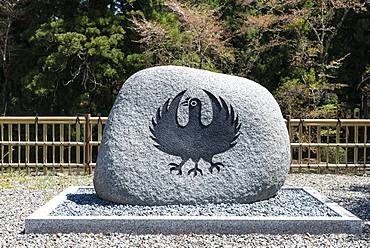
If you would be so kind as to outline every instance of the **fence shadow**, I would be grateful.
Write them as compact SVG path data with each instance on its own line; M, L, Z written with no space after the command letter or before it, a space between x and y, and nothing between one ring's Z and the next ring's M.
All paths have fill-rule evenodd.
M370 183L365 184L355 184L345 188L341 188L340 191L348 193L341 196L336 196L335 201L339 202L343 206L349 211L364 221L365 225L363 227L363 233L370 234Z
M347 209L356 215L360 218L367 221L370 221L370 182L369 184L361 185L353 185L348 188L348 191L355 192L363 194L363 197L356 197L353 199L348 199L349 203L350 201L349 209Z

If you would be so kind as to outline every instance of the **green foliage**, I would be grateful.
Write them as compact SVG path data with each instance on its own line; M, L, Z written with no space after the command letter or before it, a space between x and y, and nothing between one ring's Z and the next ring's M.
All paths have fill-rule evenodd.
M223 24L217 19L217 14L212 11L209 6L200 4L196 6L183 5L178 1L169 1L165 4L167 8L165 12L159 11L152 20L146 20L145 18L135 19L134 23L138 32L141 37L139 41L142 45L145 55L150 58L149 65L156 65L171 64L199 68L214 71L226 71L234 61L234 57L233 50L225 39L226 32Z
M28 55L35 60L32 66L24 72L21 82L22 93L14 99L15 107L20 112L32 112L40 114L83 114L87 112L98 114L107 115L114 98L126 78L132 73L145 66L143 56L137 53L138 45L132 42L132 30L125 29L130 22L128 18L132 15L136 15L150 12L147 7L142 10L134 10L136 3L140 6L140 1L132 1L124 13L120 2L116 2L117 6L113 8L111 4L93 2L82 2L77 5L78 10L59 9L59 16L52 15L42 23L35 25L26 40L22 40L30 47ZM76 15L69 15L75 11Z
M320 78L316 75L315 71L312 67L310 70L302 73L300 78L284 78L281 86L279 86L275 93L276 98L283 110L284 115L290 115L295 117L308 118L334 118L338 116L338 110L339 100L335 91L343 86L339 85L334 85L329 83L324 79Z
M289 114L293 117L338 117L343 111L339 108L352 109L360 104L360 92L368 89L370 69L370 36L368 31L370 26L369 4L359 0L349 1L305 0L285 1L263 0L252 1L246 0L203 1L187 0L162 0L96 1L60 0L52 1L4 0L12 4L0 6L0 53L5 51L4 41L7 40L6 60L0 60L0 86L2 101L1 111L5 114L73 115L87 113L107 115L120 88L125 80L138 70L151 66L172 64L205 69L250 78L262 84L276 96L284 115ZM10 30L8 37L6 30Z
M340 147L338 147L338 161L336 161L337 155L337 148L335 147L326 147L321 150L321 161L330 163L335 164L336 162L340 163L344 163L345 161L346 152L344 148Z
M43 50L49 49L48 53L38 59L38 70L31 72L29 81L25 84L25 88L29 90L29 94L36 98L41 97L55 97L55 91L62 92L66 90L75 97L70 99L72 105L82 107L89 111L94 107L89 101L83 101L83 97L90 91L99 94L104 94L105 89L115 89L119 88L119 83L125 76L124 72L125 54L121 45L125 38L125 31L122 26L125 17L110 15L103 17L92 19L87 16L83 16L79 17L74 20L74 29L70 30L66 21L62 19L52 20L48 23L42 24L40 28L36 30L30 41L33 45L36 52ZM78 94L73 94L70 88L77 88L88 92L82 94L77 91ZM58 83L54 87L50 87L49 83L50 81ZM73 86L68 86L71 84L77 84Z

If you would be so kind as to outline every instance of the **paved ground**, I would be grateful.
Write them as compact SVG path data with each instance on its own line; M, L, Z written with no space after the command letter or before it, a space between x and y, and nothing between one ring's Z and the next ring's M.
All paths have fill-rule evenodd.
M306 174L291 174L285 185L300 186L310 186L327 196L358 216L364 221L364 232L360 235L335 234L325 235L311 235L307 229L307 234L295 235L260 235L256 234L242 235L143 235L111 234L107 235L97 234L24 234L24 219L53 196L69 185L91 185L91 177L74 176L64 177L0 177L0 247L134 247L256 247L370 247L370 176L349 176Z

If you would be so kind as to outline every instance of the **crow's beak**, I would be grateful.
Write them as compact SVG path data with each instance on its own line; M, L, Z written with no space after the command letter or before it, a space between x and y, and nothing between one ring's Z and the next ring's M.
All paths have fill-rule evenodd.
M181 106L189 106L189 102L190 98L191 97L186 98L184 102L181 103Z

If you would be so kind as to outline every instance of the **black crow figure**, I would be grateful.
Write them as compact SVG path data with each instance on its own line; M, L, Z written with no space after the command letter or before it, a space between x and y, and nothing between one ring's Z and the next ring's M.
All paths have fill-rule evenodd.
M195 163L195 167L187 172L189 176L193 172L195 177L198 172L203 176L203 171L198 166L198 162L202 159L210 164L209 170L211 174L214 168L220 172L220 166L225 166L221 163L212 161L214 155L222 153L235 146L236 141L240 134L239 131L241 126L232 106L228 107L227 103L220 97L220 102L210 91L202 90L207 94L211 101L213 115L212 122L208 125L203 125L201 121L201 110L202 104L200 100L196 98L188 98L180 104L188 107L189 113L189 118L188 122L185 126L181 126L178 121L178 109L182 97L186 91L180 93L170 102L170 98L165 102L162 108L158 108L155 118L152 119L152 124L149 131L154 135L150 137L156 142L155 147L168 154L181 157L182 161L178 164L170 163L170 171L177 171L178 176L182 174L182 166L190 159Z

